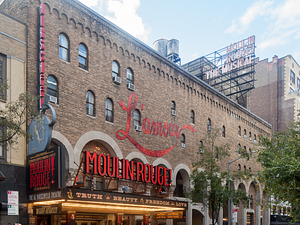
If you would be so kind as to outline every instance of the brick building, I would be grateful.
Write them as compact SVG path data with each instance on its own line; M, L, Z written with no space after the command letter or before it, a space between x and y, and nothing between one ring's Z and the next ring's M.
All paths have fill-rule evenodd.
M256 57L256 74L255 89L252 89L248 97L248 109L272 125L272 130L275 132L285 129L285 126L297 119L300 107L299 91L300 87L300 68L298 64L290 54L286 56L278 59L275 55L270 63L268 59L260 60Z
M26 1L17 0L11 1L5 0L0 6L0 10L25 22L28 26L27 39L27 88L30 92L50 95L50 101L57 114L57 121L54 127L51 146L62 145L66 147L66 187L70 187L78 181L76 174L81 164L81 152L95 152L148 165L159 166L172 171L171 175L172 185L168 187L169 197L158 199L153 197L151 188L147 186L144 195L120 193L125 192L120 185L112 194L104 195L109 202L114 193L118 193L118 202L112 203L111 207L104 207L109 203L101 200L94 202L80 199L70 200L75 197L90 196L87 189L78 189L86 192L75 196L71 194L79 190L73 188L65 189L69 192L61 195L61 199L53 199L49 202L43 200L51 193L39 192L43 199L39 201L30 201L28 212L36 223L44 220L52 224L67 224L69 212L76 213L76 224L148 224L149 215L152 224L211 224L207 209L201 204L192 204L182 193L190 189L189 177L192 171L191 165L196 159L200 141L206 136L209 130L224 129L224 135L218 138L217 143L229 143L231 147L231 161L239 157L236 149L239 144L249 151L256 147L259 134L270 135L272 127L266 122L159 54L154 50L76 0ZM241 188L252 197L248 208L238 207L238 224L268 224L268 218L257 203L261 201L263 193L261 187L253 181L241 181L234 184L236 189ZM186 218L178 219L154 219L154 211L176 211L176 207L163 207L158 204L169 204L177 206L177 210L184 212ZM231 164L231 168L237 170L242 168L257 171L260 167L254 160L246 161L242 159ZM95 194L107 193L102 189L103 182L102 178L88 178L86 183ZM59 212L51 214L36 212L36 207L60 205ZM121 200L128 201L139 197L140 207L135 204L123 204ZM220 217L219 222L227 220L227 213L225 208ZM40 74L41 70L45 74L44 85ZM38 11L42 2L46 10ZM227 170L227 160L224 164L224 170Z
M0 107L3 109L7 103L18 100L19 94L26 92L26 60L27 62L26 53L27 53L26 24L15 18L4 13L0 12L0 78L0 82L7 81L9 88L1 94L0 101ZM7 209L6 205L7 201L7 191L19 191L19 203L27 203L25 167L26 165L26 140L23 136L18 138L18 143L12 146L0 146L0 203L3 203L0 212L0 224L6 224L9 222L17 222L17 215L7 216ZM25 222L27 221L26 217L26 212L20 211L21 214Z

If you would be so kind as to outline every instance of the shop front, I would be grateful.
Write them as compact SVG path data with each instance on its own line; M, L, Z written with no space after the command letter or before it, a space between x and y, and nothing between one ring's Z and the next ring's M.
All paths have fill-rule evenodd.
M28 195L32 211L32 221L35 221L35 224L42 224L63 225L67 224L88 225L126 225L159 224L166 224L168 219L176 219L176 221L185 221L184 216L188 206L187 202L144 196L140 196L132 194L106 192L100 191L93 191L81 189L76 189L71 187L59 190L47 191L32 194Z
M132 160L121 159L95 151L82 151L80 163L75 179L71 186L66 186L65 176L64 153L65 151L63 146L58 146L53 148L34 154L28 156L28 178L28 192L29 204L30 224L47 225L140 225L148 224L161 225L169 223L172 219L174 225L185 223L185 213L188 207L188 202L174 200L169 198L169 191L171 184L171 170L162 166L154 166L136 161Z

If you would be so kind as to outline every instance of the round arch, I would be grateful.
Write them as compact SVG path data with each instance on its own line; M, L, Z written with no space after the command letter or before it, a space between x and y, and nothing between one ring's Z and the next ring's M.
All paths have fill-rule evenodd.
M78 167L74 164L75 158L74 151L72 146L68 139L63 135L59 132L54 130L52 130L52 140L60 142L63 146L64 145L68 153L69 157L69 169L75 169Z
M149 163L144 155L140 152L133 152L129 153L126 157L127 160L132 161L130 160L135 159L137 158L141 160L144 164L149 164Z
M162 158L159 158L155 160L152 164L154 166L156 166L160 164L165 165L168 169L172 169L172 168L168 161Z
M172 184L175 185L176 185L176 179L177 173L181 170L185 170L188 176L188 178L190 177L191 173L190 169L187 165L183 164L178 164L175 168L172 174Z
M82 150L87 143L91 141L99 141L104 142L104 144L108 145L108 149L112 155L116 155L119 159L123 159L123 155L119 147L115 141L108 135L102 132L98 131L91 131L82 135L78 140L75 145L74 150L75 161L78 165L79 164L80 154Z

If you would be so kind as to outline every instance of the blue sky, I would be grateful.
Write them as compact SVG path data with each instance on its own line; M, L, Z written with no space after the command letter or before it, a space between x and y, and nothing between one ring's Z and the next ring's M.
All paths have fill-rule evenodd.
M255 35L256 39L256 56L262 59L269 58L270 62L275 54L280 58L291 54L300 65L300 0L268 0L250 1L230 0L226 1L216 0L207 1L199 0L188 1L167 0L79 0L83 3L99 13L132 35L136 37L153 48L153 42L160 38L169 39L176 38L179 42L179 54L183 64L199 57L206 55L250 36Z

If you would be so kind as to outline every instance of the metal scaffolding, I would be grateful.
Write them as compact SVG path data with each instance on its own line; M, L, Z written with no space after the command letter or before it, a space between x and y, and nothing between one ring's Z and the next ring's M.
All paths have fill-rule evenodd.
M255 74L255 51L246 57L251 57L251 62L245 65L241 65L237 62L239 66L233 69L232 68L227 72L222 73L222 68L226 65L224 64L230 65L226 61L229 54L227 52L227 47L226 47L219 50L209 54L201 57L183 65L181 67L207 83L222 93L235 101L239 104L246 108L247 108L247 92L254 88ZM214 70L218 72L213 76L208 76L206 74ZM245 57L241 57L240 60L245 60ZM236 54L236 52L232 52L231 54ZM255 48L254 44L253 46L254 50Z

